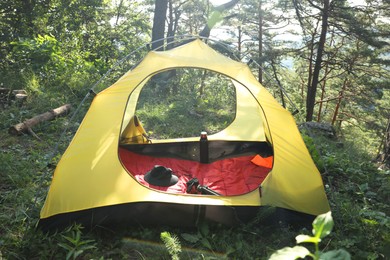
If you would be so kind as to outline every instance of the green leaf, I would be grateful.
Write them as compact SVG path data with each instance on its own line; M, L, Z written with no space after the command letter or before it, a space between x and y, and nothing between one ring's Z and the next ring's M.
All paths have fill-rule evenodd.
M67 251L71 251L73 248L70 246L66 244L62 243L58 243L58 247L59 246L67 250Z
M73 257L74 251L75 250L72 250L68 252L66 256L66 260L67 260L71 259L72 255Z
M61 236L72 244L74 244L72 245L76 244L77 241L73 238L68 236L62 235Z
M75 259L79 256L84 252L84 250L80 250L82 249L75 251L73 255L73 259Z
M209 232L209 227L206 223L202 223L199 227L199 232L200 230L201 235L206 237L208 236L210 231Z
M300 235L296 236L296 241L298 244L303 243L313 243L318 244L321 240L320 238L316 237L314 237L306 235Z
M351 258L350 254L345 250L343 249L337 249L339 250L335 250L329 251L320 255L320 260L350 260Z
M300 246L296 246L292 248L290 247L286 247L277 251L270 256L269 260L290 260L300 258L304 258L307 256L311 255L310 251L304 247Z
M318 216L316 218L313 222L313 233L316 237L321 238L322 238L330 234L334 225L333 219L331 215L331 212L330 211L326 213Z
M195 243L199 241L200 239L201 238L197 235L195 235L187 233L182 233L181 236L184 240L191 243Z
M202 238L201 241L202 246L206 247L207 249L212 250L212 247L208 239L206 238Z

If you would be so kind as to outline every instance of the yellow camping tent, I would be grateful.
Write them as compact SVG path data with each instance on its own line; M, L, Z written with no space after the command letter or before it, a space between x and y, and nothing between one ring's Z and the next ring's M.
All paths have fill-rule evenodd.
M57 167L44 205L41 211L40 226L48 226L83 219L92 224L98 224L111 217L115 219L131 219L137 222L147 218L145 214L159 214L150 218L155 222L167 218L165 223L181 223L171 213L164 215L168 209L173 209L178 217L179 212L202 208L208 210L204 214L206 218L228 223L222 217L228 209L238 206L250 206L254 207L270 205L313 215L317 215L330 211L321 177L306 148L291 114L281 106L273 97L255 78L246 64L235 61L217 52L202 41L198 39L167 51L150 51L138 66L124 75L112 86L97 94L72 141L62 157ZM209 140L246 141L257 141L268 142L273 148L273 168L258 188L247 193L231 196L213 196L194 194L169 193L142 185L124 166L118 154L118 147L122 137L131 138L128 127L134 115L137 102L141 89L150 78L158 72L181 67L202 68L223 74L232 79L236 90L237 99L236 118L226 129L209 136ZM154 140L153 145L160 143L189 142L197 142L200 137L190 137L182 139ZM162 203L165 207L156 207Z

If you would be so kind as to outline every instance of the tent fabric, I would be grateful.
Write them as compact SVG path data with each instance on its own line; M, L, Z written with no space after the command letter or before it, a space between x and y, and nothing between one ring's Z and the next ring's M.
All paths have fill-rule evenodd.
M145 143L149 143L150 141L146 134L146 132L144 128L136 115L134 115L129 122L124 130L121 135L121 143L129 144L134 143L142 144Z
M292 115L279 104L272 96L255 78L246 64L235 61L219 53L198 39L167 51L151 51L137 67L123 75L115 84L96 95L76 134L57 165L45 203L41 211L41 219L44 220L57 215L97 208L123 204L160 202L187 205L253 206L270 205L314 215L318 215L330 211L321 177L301 137ZM139 93L146 81L158 72L181 67L207 69L231 78L235 83L237 95L237 117L227 128L216 134L209 136L209 140L266 141L272 145L274 153L272 170L261 184L261 197L258 189L245 194L234 196L205 196L182 194L173 194L151 189L140 184L123 166L118 154L118 147L120 137L134 113ZM180 142L180 139L173 139L168 142ZM195 136L192 140L199 140Z
M135 177L140 184L157 190L174 193L186 194L187 185L186 184L190 179L198 178L200 185L205 185L214 191L226 196L231 196L244 194L257 189L266 177L272 166L272 156L264 158L259 155L254 156L252 155L230 158L219 160L209 164L204 164L192 161L172 158L164 158L141 155L121 148L119 154L122 162L130 174ZM163 187L151 185L144 180L144 174L156 165L160 165L173 169L173 174L179 177L179 181L175 185L167 187ZM251 160L254 158L262 158L262 162L254 164Z

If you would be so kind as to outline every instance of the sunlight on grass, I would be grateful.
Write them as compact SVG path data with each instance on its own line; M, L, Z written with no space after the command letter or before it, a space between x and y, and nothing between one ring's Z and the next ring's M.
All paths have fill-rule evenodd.
M153 130L152 137L161 139L172 138L198 136L201 131L206 131L210 134L216 133L224 129L234 120L236 105L235 89L233 85L227 77L209 71L197 69L177 69L175 70L162 73L155 76L146 84L141 92L138 102L136 112L148 133Z

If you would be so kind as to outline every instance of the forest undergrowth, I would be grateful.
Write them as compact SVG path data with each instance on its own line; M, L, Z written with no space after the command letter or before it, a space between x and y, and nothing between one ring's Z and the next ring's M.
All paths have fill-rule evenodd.
M42 233L36 226L55 165L77 127L78 123L69 124L66 117L60 117L53 121L44 122L33 129L35 136L27 134L16 136L8 134L9 126L67 102L71 102L76 108L79 98L70 99L32 94L23 105L11 101L0 108L0 243L0 259L173 259L177 256L181 259L266 259L277 250L287 246L295 246L295 237L299 234L311 234L311 223L296 225L283 221L269 221L275 208L263 208L252 222L236 227L226 227L219 224L201 223L197 228L187 229L164 226L155 227L133 226L118 231L100 228L87 230L78 224L53 234ZM303 137L311 154L321 172L332 211L335 229L320 243L320 250L344 249L350 253L352 259L385 259L390 257L390 221L390 170L379 170L363 148L345 138L329 138L309 132L303 132ZM88 102L80 110L86 111ZM59 136L63 138L59 143Z

